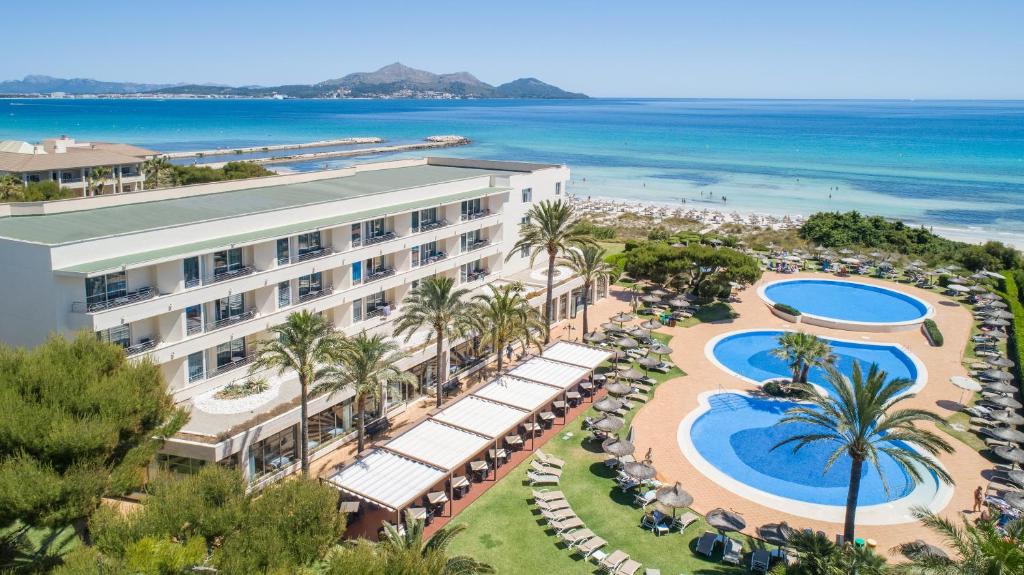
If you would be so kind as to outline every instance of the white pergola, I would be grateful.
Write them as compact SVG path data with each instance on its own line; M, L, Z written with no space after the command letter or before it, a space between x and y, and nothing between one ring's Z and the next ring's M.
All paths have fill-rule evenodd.
M591 370L587 368L542 357L533 357L510 371L508 375L553 386L563 390L567 390L588 377Z
M532 412L549 404L563 394L560 388L507 375L496 378L472 395Z
M602 348L573 342L559 341L544 350L541 356L544 358L587 368L592 371L611 357L612 353Z
M401 510L448 477L448 473L441 469L385 450L374 450L359 458L330 477L328 481L342 491L391 511Z
M418 424L401 435L382 446L386 450L398 453L435 466L449 472L455 470L480 453L493 443L491 438L428 419Z
M434 420L495 439L503 436L516 427L530 416L529 412L473 395L460 400L433 416Z

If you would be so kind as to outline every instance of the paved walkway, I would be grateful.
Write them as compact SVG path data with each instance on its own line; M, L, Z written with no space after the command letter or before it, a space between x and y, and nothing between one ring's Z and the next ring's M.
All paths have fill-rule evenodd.
M731 508L743 514L748 524L747 533L754 536L757 525L785 520L794 526L813 528L831 534L841 532L843 526L792 515L759 505L717 485L690 464L677 444L676 433L682 419L698 406L697 398L700 393L719 389L751 390L753 386L721 370L705 357L704 348L709 339L726 332L748 329L794 329L794 325L774 316L756 294L756 285L740 292L741 302L733 304L738 316L732 320L703 324L688 328L664 328L658 331L671 334L672 360L689 375L663 383L652 401L641 410L633 422L639 452L652 448L660 479L669 482L679 480L695 498L694 509L703 514L717 507ZM935 292L869 278L854 278L860 281L896 288L919 297L933 305L936 311L935 319L946 339L943 348L932 348L918 329L893 333L853 332L806 326L800 328L819 335L863 341L900 343L924 363L928 372L928 384L907 405L931 410L945 417L957 407L960 391L948 382L951 375L968 375L960 362L969 337L972 317L966 309ZM971 510L975 486L986 484L980 473L992 466L975 451L947 435L957 452L939 458L957 482L953 497L942 513L954 519L957 512ZM941 543L933 534L915 522L893 525L859 527L858 536L877 540L882 553L888 555L891 547L899 543L920 538L936 544ZM821 274L806 273L783 275L767 272L761 282L802 277L822 278Z

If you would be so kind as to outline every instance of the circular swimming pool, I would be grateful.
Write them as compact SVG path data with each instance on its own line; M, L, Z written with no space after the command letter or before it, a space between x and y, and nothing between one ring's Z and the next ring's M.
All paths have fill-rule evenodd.
M823 466L837 444L821 443L809 445L794 453L790 444L773 450L774 446L789 437L810 431L810 426L799 424L776 425L786 410L797 404L790 401L752 397L738 392L708 392L700 397L701 407L687 416L680 427L678 439L682 451L698 469L716 483L754 502L793 514L830 521L842 521L848 486L851 460L844 455L826 473ZM919 467L925 480L918 485L889 455L880 454L881 475L872 465L864 465L859 501L858 524L888 524L914 521L910 508L920 505L936 510L943 508L951 494L951 489L943 485L933 473Z
M794 279L771 282L760 287L757 294L770 306L781 303L801 311L800 322L842 329L880 331L909 328L919 324L933 315L933 308L921 299L896 290L859 282L828 279Z
M705 351L710 360L726 371L750 383L759 384L770 379L791 377L791 371L785 361L772 355L772 351L778 347L778 338L785 332L781 330L749 330L726 333L713 339L708 343ZM897 344L885 344L861 342L821 337L831 346L836 365L842 373L849 374L855 361L865 370L874 363L891 378L906 378L917 383L910 390L917 391L926 382L926 373L923 364ZM830 389L824 369L815 367L808 372L808 381L821 387L826 391Z

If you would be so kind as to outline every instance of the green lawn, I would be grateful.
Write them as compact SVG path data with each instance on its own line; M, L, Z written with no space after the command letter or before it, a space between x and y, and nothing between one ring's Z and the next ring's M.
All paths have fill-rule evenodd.
M625 244L621 242L607 241L598 241L597 244L606 251L606 255L613 255L618 254L624 252Z
M658 537L640 527L641 510L632 505L632 494L625 496L615 487L613 472L604 465L604 457L599 446L585 441L586 433L580 430L580 417L544 446L544 451L566 461L560 487L575 510L590 529L609 542L606 551L621 549L648 568L659 568L665 574L688 573L740 573L744 571L721 564L717 555L714 562L694 556L692 549L696 538L707 528L703 522L690 526L683 535L676 533ZM571 556L555 536L549 533L531 501L531 488L523 484L529 460L492 488L456 518L454 522L466 524L469 528L453 542L452 553L469 555L491 564L501 574L546 575L590 574L596 572L596 565ZM670 374L655 375L660 384L673 379L668 385L685 385L684 373L675 368ZM627 425L638 410L634 409L627 419ZM591 409L586 415L596 415ZM663 341L670 339L658 334Z
M69 525L64 527L56 528L32 528L24 530L22 524L16 523L11 526L0 530L0 537L6 538L17 533L22 539L21 551L36 557L42 557L47 555L62 556L79 546L81 542L73 527ZM12 559L13 564L22 565L32 564L29 557L20 556Z

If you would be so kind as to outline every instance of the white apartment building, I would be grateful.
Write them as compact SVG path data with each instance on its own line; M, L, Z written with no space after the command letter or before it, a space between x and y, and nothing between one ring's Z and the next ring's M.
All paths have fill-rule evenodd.
M522 281L534 306L542 307L546 261L532 268L523 252L505 260L528 210L537 201L561 197L570 174L566 166L439 158L374 163L334 170L42 203L0 205L0 266L7 281L0 282L0 339L9 344L33 347L52 333L71 334L82 329L124 346L130 358L148 358L160 366L175 400L191 410L190 422L165 448L159 463L173 469L189 469L208 461L240 466L255 486L273 480L297 468L298 381L268 373L249 375L255 344L291 313L305 309L326 315L343 333L390 332L406 295L422 277L446 274L468 289L481 290L491 283ZM309 424L314 459L353 436L351 394L340 393L311 400ZM434 381L432 333L421 332L404 345L411 354L402 367L415 373L423 384ZM560 268L555 291L557 320L575 314L581 281ZM420 394L416 387L389 389L375 412L385 415ZM459 342L445 360L449 374L474 364L473 341ZM266 391L234 399L218 394L226 385L244 383L254 377L269 384ZM602 284L591 297L603 297L608 287Z
M25 185L36 182L55 181L63 188L74 190L81 196L92 195L98 188L88 189L90 173L97 168L106 168L109 172L100 191L104 194L140 191L144 189L145 177L142 166L146 160L157 156L159 152L127 144L100 142L79 142L67 136L49 139L37 144L13 140L0 140L0 174L10 174L21 180Z

